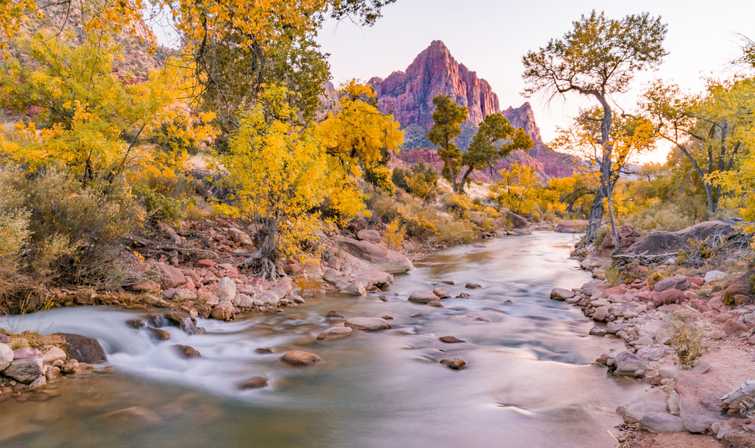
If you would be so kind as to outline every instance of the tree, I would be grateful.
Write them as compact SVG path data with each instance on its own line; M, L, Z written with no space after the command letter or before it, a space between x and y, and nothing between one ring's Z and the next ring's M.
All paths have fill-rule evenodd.
M553 39L545 46L536 51L528 52L523 58L524 72L523 76L527 85L524 94L531 95L539 91L550 91L554 94L564 94L572 91L596 99L602 110L600 145L601 149L601 188L595 197L590 215L586 238L588 242L594 241L603 218L603 199L611 195L610 186L612 155L613 150L610 139L613 112L610 103L610 95L625 92L636 72L658 65L666 54L662 45L668 27L658 17L653 17L646 13L626 16L620 20L606 18L605 14L593 11L589 16L583 16L573 23L573 28L560 39Z
M713 182L713 178L734 169L739 158L746 154L748 143L752 145L753 112L755 108L755 78L747 78L729 82L709 82L706 95L698 97L682 95L678 86L656 82L644 95L643 107L652 120L658 137L670 142L689 162L705 192L708 215L714 215L718 210L722 191L721 186Z
M529 149L532 145L532 140L522 128L513 128L502 113L495 113L485 117L481 123L467 151L463 154L461 164L467 167L457 187L457 192L462 193L465 186L469 180L469 176L473 171L488 167L492 168L498 160L508 155L513 151L519 149Z
M451 184L454 191L459 191L457 180L460 172L463 155L456 141L461 132L461 126L467 117L467 108L457 104L447 96L438 96L433 99L434 106L433 119L434 124L428 134L428 139L439 147L438 153L444 163L442 174Z
M329 155L339 160L344 170L360 177L364 174L369 181L381 188L388 189L392 187L389 170L387 164L391 155L397 153L403 141L403 133L400 129L400 124L390 115L382 113L377 106L377 96L372 87L352 81L341 90L338 110L330 113L318 126L318 133Z
M542 187L536 173L532 167L528 165L518 163L514 163L509 169L504 169L500 171L501 180L494 184L491 189L491 196L500 206L508 209L517 214L536 218L540 219L540 211L538 205L538 201L539 191Z
M613 114L608 139L604 142L602 133L603 124L602 120L603 112L600 108L596 107L581 111L574 121L573 125L566 129L560 129L554 144L557 147L567 148L578 152L594 166L602 176L597 191L589 192L597 196L602 191L609 193L602 196L606 203L606 207L608 211L612 234L614 241L618 241L614 211L613 192L631 156L648 149L652 148L655 142L655 136L652 124L647 118L625 114L619 115ZM611 147L611 155L606 168L603 150L605 143ZM604 173L608 173L608 179L602 179Z

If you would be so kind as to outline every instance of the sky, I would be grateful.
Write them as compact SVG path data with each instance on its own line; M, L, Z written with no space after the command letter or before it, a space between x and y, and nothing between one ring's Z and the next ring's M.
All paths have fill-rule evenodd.
M327 23L318 40L328 54L334 81L337 85L353 78L364 81L374 76L384 77L394 71L405 69L419 52L436 39L443 40L456 59L488 81L499 97L502 109L530 101L545 142L553 138L558 127L565 127L581 107L592 105L591 100L579 97L575 94L550 99L542 95L526 98L522 96L523 83L521 58L527 51L539 49L551 38L559 37L569 30L572 22L593 9L604 10L609 17L619 18L627 14L645 12L661 16L669 26L665 46L669 54L657 71L639 74L628 93L615 98L616 105L631 112L638 96L651 81L658 78L680 84L685 91L693 93L703 91L706 77L721 78L731 76L737 69L730 63L741 55L742 35L755 39L755 0L664 0L602 1L564 0L556 1L534 0L523 1L495 0L400 0L385 8L382 18L372 27L361 27L348 20ZM636 161L663 161L669 148L660 146L657 150L640 156Z

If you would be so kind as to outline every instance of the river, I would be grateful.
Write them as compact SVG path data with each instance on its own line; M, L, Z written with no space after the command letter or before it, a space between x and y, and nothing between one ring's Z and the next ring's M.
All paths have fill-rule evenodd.
M591 323L574 307L548 299L552 287L576 287L590 279L568 255L576 236L537 231L532 235L508 237L442 251L418 262L410 274L399 277L382 301L376 296L358 298L335 296L309 299L306 304L277 314L257 315L230 323L199 320L208 333L191 337L171 328L172 341L153 342L143 330L135 330L124 324L136 314L103 308L67 308L25 316L0 318L0 325L14 331L71 332L99 338L105 348L114 372L62 380L23 401L10 400L0 403L0 447L50 448L55 447L181 447L344 448L403 447L606 448L615 446L616 405L636 398L643 386L611 377L590 362L600 354L623 346L616 340L587 336ZM392 330L375 333L356 333L349 338L327 342L315 341L316 334L333 324L323 316L332 309L348 317L392 315ZM444 308L411 304L405 299L412 290L431 288L443 281L454 282L453 286L441 285L450 292L469 291L472 298L443 300ZM293 348L314 352L324 360L312 368L289 368L279 361L280 352ZM238 391L237 383L256 374L268 377L271 384L265 389ZM202 353L202 359L184 361L171 346L177 343L191 345ZM439 358L464 358L467 369L455 372L438 363ZM451 334L467 342L456 344L442 344L437 337ZM480 283L481 289L465 290L466 282ZM260 347L273 348L274 354L256 353Z

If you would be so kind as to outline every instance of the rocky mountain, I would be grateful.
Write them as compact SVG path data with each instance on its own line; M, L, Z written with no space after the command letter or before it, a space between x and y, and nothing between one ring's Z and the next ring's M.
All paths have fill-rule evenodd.
M433 146L425 137L432 124L433 98L438 95L447 95L468 108L468 117L459 140L462 147L467 147L477 127L485 116L501 111L498 97L488 82L456 60L442 41L436 40L418 55L405 71L396 71L384 79L372 78L369 82L378 93L378 104L383 112L392 114L401 124L406 136L402 160L416 162L431 155L426 151L410 154L414 150L427 149ZM532 109L528 102L517 108L510 107L503 112L513 125L525 129L533 139L535 146L528 152L518 152L510 157L508 161L502 161L501 166L505 166L515 160L532 166L545 177L571 175L578 161L575 157L553 151L543 143Z

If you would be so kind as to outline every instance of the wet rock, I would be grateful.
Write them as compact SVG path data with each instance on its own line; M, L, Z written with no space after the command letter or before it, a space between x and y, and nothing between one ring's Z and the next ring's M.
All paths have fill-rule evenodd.
M158 414L151 410L137 406L133 406L109 412L102 415L101 418L108 420L112 424L114 423L121 427L126 424L128 427L137 426L153 426L161 423L162 419Z
M687 277L681 275L677 275L672 277L666 278L656 282L653 288L655 292L661 292L673 288L680 290L684 290L689 287L689 283Z
M96 339L84 336L66 333L57 334L63 338L65 345L63 347L68 357L84 363L93 364L104 363L107 359L104 349Z
M478 283L474 283L470 282L465 284L465 288L470 289L478 289L482 287L482 285Z
M192 335L202 333L202 329L196 325L196 320L187 313L178 311L172 311L165 314L165 317L170 324L179 328L187 334Z
M389 329L391 328L391 324L387 321L381 318L365 317L356 317L348 319L345 323L345 326L350 327L354 329L366 331L377 331Z
M755 410L755 380L747 380L738 387L721 398L721 411L728 415L746 417L752 415Z
M161 328L170 325L168 319L162 314L151 314L146 317L147 323L151 326L155 328Z
M216 295L218 299L221 303L226 301L231 302L235 299L237 292L237 286L234 280L227 276L220 279L216 288Z
M0 373L4 370L11 364L14 359L14 352L9 346L4 343L0 343Z
M324 341L329 341L344 338L350 336L354 330L350 327L344 326L337 326L335 327L331 327L327 329L322 332L317 336L317 340Z
M67 357L66 353L59 347L52 346L45 350L42 356L43 364L53 364L60 361L66 361Z
M175 350L182 358L187 359L194 359L201 358L201 354L198 350L193 347L186 345L177 344L173 346Z
M54 380L58 379L62 375L61 368L56 366L47 366L45 369L45 376L48 382L54 381Z
M134 329L139 329L145 327L146 325L145 321L141 319L130 319L126 321L126 325Z
M438 308L442 308L443 306L442 302L438 299L431 301L428 304L429 306Z
M446 289L442 288L436 288L431 292L440 299L445 299L450 297L450 295Z
M554 288L550 294L550 299L558 301L564 301L571 298L575 296L574 292L570 290L562 288Z
M471 294L467 292L462 291L455 297L461 299L466 299L471 297Z
M610 313L610 306L606 305L599 307L595 309L592 315L592 319L596 321L602 322L606 322L608 320Z
M617 376L640 377L644 374L646 367L645 363L636 355L630 352L625 351L617 354L614 358L614 365L612 371L613 374Z
M338 312L334 310L331 310L326 313L325 317L329 319L343 319L346 317L345 316Z
M595 326L590 329L589 334L595 336L605 336L607 333L606 328L602 326Z
M377 244L371 242L344 237L340 237L336 241L339 247L348 253L360 259L365 260L375 265L379 269L390 274L399 274L407 272L413 268L411 261L404 255L398 252Z
M706 273L704 277L704 281L706 284L715 282L720 281L726 278L728 276L725 272L717 270L713 270L706 272Z
M450 369L455 370L461 370L466 368L466 363L463 359L457 358L452 359L440 359L440 363L446 366Z
M451 344L458 343L462 343L467 342L454 336L443 336L439 337L440 342Z
M30 384L41 376L44 376L44 370L43 363L41 358L26 358L22 359L14 359L11 363L3 372L4 375L21 383Z
M377 230L371 229L364 229L357 232L357 238L360 240L367 241L373 243L380 243L382 239L381 235Z
M263 388L268 385L268 379L264 377L260 376L255 376L241 382L237 387L241 390L247 390Z
M255 353L260 354L272 354L273 352L274 351L270 348L266 347L260 347L255 349Z
M218 304L214 306L211 312L211 318L219 320L228 321L232 320L237 312L237 310L234 306L230 301L226 301Z
M319 356L313 353L302 351L295 350L293 351L288 351L281 357L281 361L292 366L300 367L307 366L311 366L322 360Z
M416 291L411 293L408 299L410 302L418 304L427 304L433 301L438 300L438 296L437 296L431 291Z
M165 330L156 328L152 328L150 327L146 329L150 335L154 340L161 341L165 341L170 340L171 336L169 332Z

